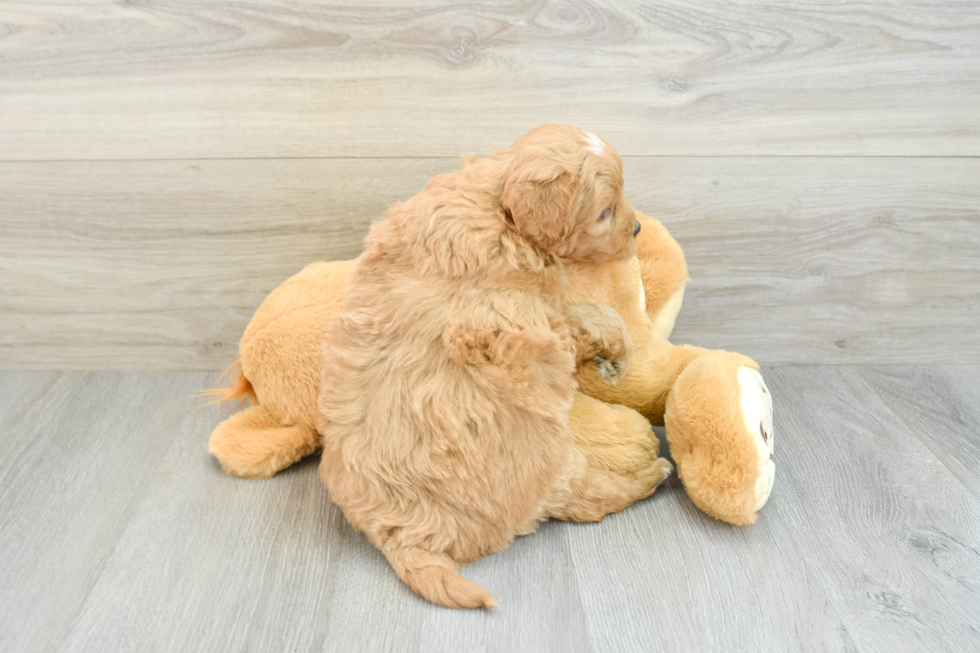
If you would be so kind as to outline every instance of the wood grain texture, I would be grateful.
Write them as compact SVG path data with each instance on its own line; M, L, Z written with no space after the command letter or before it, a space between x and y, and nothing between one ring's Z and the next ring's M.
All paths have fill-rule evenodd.
M775 489L756 526L740 529L709 519L679 492L659 505L642 504L594 528L568 529L586 611L597 624L596 650L736 650L867 651L965 650L980 646L980 530L977 498L903 425L876 404L868 404L864 393L874 378L874 372L858 385L849 376L863 377L859 368L805 367L763 369L774 400L777 474Z
M0 375L0 598L0 651L52 651L61 643L133 513L148 479L188 416L185 392L193 387L186 377L151 375L21 373ZM196 375L199 384L205 376Z
M351 159L329 160L1 163L0 171L0 369L222 369L236 357L238 339L256 307L275 286L309 262L356 256L369 226L388 205L419 190L431 176L457 167L454 159ZM627 158L627 194L635 206L661 219L686 250L692 280L672 339L704 346L739 350L765 363L980 362L980 159L716 158Z
M637 198L637 206L661 218L686 251L691 279L671 340L714 348L735 349L766 363L980 363L980 193L980 159L853 159L688 158L628 161L629 195Z
M768 367L764 372L775 400L779 471L775 491L755 527L736 528L711 520L695 509L675 480L652 498L596 525L549 522L508 549L464 569L465 575L491 589L502 605L490 612L455 612L430 605L401 585L380 554L348 526L319 480L313 458L266 482L226 477L206 452L207 435L225 413L200 407L189 395L214 377L203 373L82 374L0 373L0 602L0 647L10 651L207 650L399 651L850 650L872 651L975 650L980 644L980 500L917 436L918 424L897 419L889 388L915 386L925 376L933 388L957 387L957 374L980 374L976 368L892 367ZM933 436L950 442L969 435L971 427L950 419L933 422ZM978 413L977 396L947 395L952 414ZM901 392L905 401L927 413L931 398Z
M237 341L256 307L274 287L312 261L354 257L359 253L370 222L381 217L387 206L420 190L432 175L452 168L454 161L385 160L311 161L272 161L170 162L55 164L0 164L0 313L0 360L5 367L42 368L217 369L228 365L237 355Z
M926 366L914 369L885 367L844 369L841 373L857 384L861 384L861 393L867 402L874 402L874 411L887 416L889 421L904 424L976 496L980 499L980 370L971 366L946 366L939 368Z
M392 1L335 3L295 1L201 3L178 0L121 3L93 0L81 4L0 2L0 160L344 156L456 156L463 151L489 152L543 122L571 122L592 129L630 155L979 155L980 151L980 26L975 3L952 0L933 2L894 0L872 3L787 1L775 3L671 0L655 3L546 0L466 3Z

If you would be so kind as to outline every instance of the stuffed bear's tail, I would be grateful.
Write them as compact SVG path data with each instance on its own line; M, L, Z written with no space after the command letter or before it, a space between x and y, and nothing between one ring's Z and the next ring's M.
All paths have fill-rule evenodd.
M390 547L384 551L390 563L398 575L415 593L436 604L452 608L463 608L494 607L499 603L483 588L460 575L454 562L445 554L437 554L415 547Z
M245 376L242 370L241 360L238 359L222 373L220 379L230 374L235 375L235 380L228 388L214 388L202 391L201 396L211 397L210 404L217 403L225 403L231 401L238 401L255 400L256 396L254 389L251 383Z

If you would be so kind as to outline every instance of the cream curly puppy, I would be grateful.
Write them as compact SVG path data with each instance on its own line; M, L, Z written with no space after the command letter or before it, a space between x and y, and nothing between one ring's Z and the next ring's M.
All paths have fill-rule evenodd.
M456 566L499 551L549 517L593 522L652 494L672 469L664 458L637 473L622 475L589 466L569 432L568 417L576 387L575 365L596 364L612 383L628 366L633 346L621 317L607 305L587 304L562 308L563 279L569 266L593 265L634 256L637 220L623 194L622 161L600 138L574 127L551 125L533 130L506 149L435 178L412 199L394 206L371 230L346 292L344 312L337 314L325 344L319 427L324 442L320 474L349 521L385 554L400 578L425 599L450 607L490 607L497 603L486 590L460 576Z

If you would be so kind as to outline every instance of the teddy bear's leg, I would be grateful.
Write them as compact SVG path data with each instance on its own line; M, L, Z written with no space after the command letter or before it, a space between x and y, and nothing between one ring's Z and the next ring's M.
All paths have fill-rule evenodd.
M609 513L621 510L634 502L650 495L673 469L668 460L658 457L659 443L647 420L637 412L624 406L608 404L577 392L569 417L569 424L575 445L572 462L567 473L567 483L556 494L548 511L551 517L573 521L598 521Z
M637 501L649 497L669 475L673 468L669 461L663 458L658 458L650 462L643 468L624 474L591 465L582 451L576 447L565 473L565 482L556 491L546 507L547 514L555 518L570 521L585 522L600 521L608 514L622 510Z
M576 445L586 458L589 466L622 474L627 474L648 467L659 456L659 442L646 418L636 411L625 406L607 403L577 392L569 416L569 426Z
M742 355L724 351L710 351L692 361L676 379L667 401L665 415L666 433L679 476L693 502L707 514L733 524L744 525L756 522L757 512L767 501L774 481L774 435L772 423L772 398L755 362Z
M219 461L223 469L229 474L249 478L267 478L316 451L319 446L318 434L314 429L303 425L284 425L264 405L256 404L226 419L212 432L209 443L209 450Z

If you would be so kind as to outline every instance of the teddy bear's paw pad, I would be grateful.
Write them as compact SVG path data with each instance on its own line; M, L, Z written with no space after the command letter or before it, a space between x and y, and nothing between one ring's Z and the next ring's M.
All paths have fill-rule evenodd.
M615 386L618 381L626 372L627 367L623 360L619 359L609 359L597 354L593 359L596 365L598 373L611 384Z
M755 483L755 504L753 510L757 511L764 506L770 495L773 486L775 469L774 456L774 439L772 397L761 375L757 370L747 367L741 367L738 372L738 379L741 390L740 406L746 429L752 438L759 458L760 474Z

